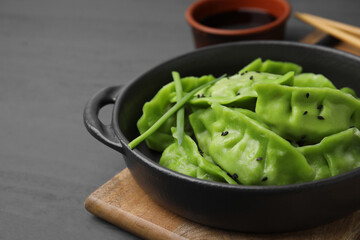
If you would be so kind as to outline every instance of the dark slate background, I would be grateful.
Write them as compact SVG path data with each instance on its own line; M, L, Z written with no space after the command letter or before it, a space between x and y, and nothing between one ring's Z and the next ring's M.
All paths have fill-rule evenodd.
M82 121L82 113L84 105L91 95L102 87L127 83L151 68L166 60L194 49L190 30L184 18L184 11L194 1L188 0L158 0L154 1L140 0L1 0L0 6L0 239L138 239L136 236L94 217L84 209L84 201L87 196L125 167L121 155L93 139L84 128ZM291 0L293 12L298 11L310 13L360 26L360 1L352 0L329 0L325 1L305 0ZM313 30L311 27L299 21L292 15L287 26L286 40L297 41ZM105 108L100 114L104 122L109 122L110 108Z

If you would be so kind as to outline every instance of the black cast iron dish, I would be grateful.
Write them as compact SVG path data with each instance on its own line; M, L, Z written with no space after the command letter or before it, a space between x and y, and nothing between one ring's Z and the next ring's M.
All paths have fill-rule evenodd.
M164 207L180 215L199 223L225 229L253 232L275 232L299 230L327 223L344 216L360 208L360 169L356 169L350 172L326 179L308 183L283 186L238 186L206 181L189 177L164 168L157 163L160 155L150 150L143 144L131 151L126 145L139 134L136 127L136 123L141 114L143 104L152 98L163 85L172 80L171 71L178 71L182 76L212 74L217 77L224 73L233 74L246 64L258 57L282 61L290 61L302 65L305 72L322 73L334 82L337 87L350 86L360 93L360 58L341 52L324 47L287 42L271 41L253 41L220 45L195 51L171 60L154 68L123 88L117 86L105 88L93 96L86 106L84 113L84 121L87 128L92 135L100 141L124 155L126 163L136 181L147 194L155 201ZM99 109L108 104L114 104L112 120L112 125L103 125L98 118Z

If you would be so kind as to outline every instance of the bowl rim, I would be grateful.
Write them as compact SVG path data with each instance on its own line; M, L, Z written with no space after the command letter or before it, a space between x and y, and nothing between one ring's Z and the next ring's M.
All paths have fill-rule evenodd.
M163 166L149 158L138 149L130 149L128 145L129 142L120 129L118 122L119 118L119 114L120 104L123 100L126 91L138 82L138 80L145 78L149 74L167 65L192 55L213 49L230 47L233 46L265 45L272 46L276 45L285 46L290 46L304 48L308 48L342 56L351 59L360 63L360 57L335 49L323 46L298 42L274 40L254 40L250 41L244 41L225 43L213 45L188 52L158 64L124 86L120 92L115 102L112 117L112 126L115 132L116 137L118 138L123 146L126 158L129 153L140 159L142 163L149 167L154 169L160 173L194 184L203 185L201 186L216 188L233 191L242 191L254 193L258 192L267 193L274 193L297 192L315 188L319 188L334 184L343 182L356 177L360 177L360 167L341 174L327 178L308 182L283 185L268 185L264 186L254 185L235 185L226 183L210 181L188 176L174 171Z
M197 21L194 16L193 12L199 7L209 2L220 2L216 0L200 0L195 2L189 6L185 13L185 18L190 26L197 30L202 32L216 35L231 36L237 36L255 34L263 32L268 31L284 23L289 17L291 13L291 7L289 3L285 0L270 0L276 2L280 5L282 5L285 9L282 14L273 21L269 23L256 27L245 29L237 29L233 30L216 28L210 27L202 24Z

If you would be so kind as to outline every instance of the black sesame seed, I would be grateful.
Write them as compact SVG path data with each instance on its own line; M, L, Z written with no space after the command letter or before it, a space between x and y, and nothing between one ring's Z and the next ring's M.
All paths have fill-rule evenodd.
M235 94L238 96L241 94L239 92Z
M303 115L306 115L308 112L309 111L304 111Z
M225 131L221 133L221 136L225 136L230 132L227 131Z
M322 116L321 116L316 117L320 120L324 120L325 118Z
M260 161L264 158L261 157L259 157L255 159L257 160L255 161Z
M309 93L306 93L306 98L309 98Z
M203 98L206 96L203 94L200 96Z
M319 110L321 110L323 107L323 105L320 105L316 108Z
M200 98L200 94L197 94L197 98Z
M250 76L250 80L253 80L253 76Z
M232 177L235 181L238 177L238 176L235 172L232 176Z
M262 178L262 180L263 182L269 179L267 178L269 177L266 177Z
M241 76L244 75L244 71L243 73L242 71Z
M248 73L248 71L245 71L245 73Z

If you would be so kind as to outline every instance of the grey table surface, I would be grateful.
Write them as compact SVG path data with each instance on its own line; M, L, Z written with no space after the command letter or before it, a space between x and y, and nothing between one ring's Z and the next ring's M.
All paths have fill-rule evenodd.
M141 0L1 0L0 5L0 220L0 239L139 239L135 236L93 216L84 209L84 201L88 195L116 174L126 167L121 155L95 140L85 130L82 120L82 112L85 104L91 95L103 87L113 85L126 84L148 70L164 61L194 49L190 30L184 18L184 11L194 1L188 0L159 0L153 1ZM360 26L360 1L352 0L290 0L293 11L307 12ZM296 19L292 15L287 26L286 40L297 41L314 29ZM100 117L106 123L109 119L111 108L104 108Z

